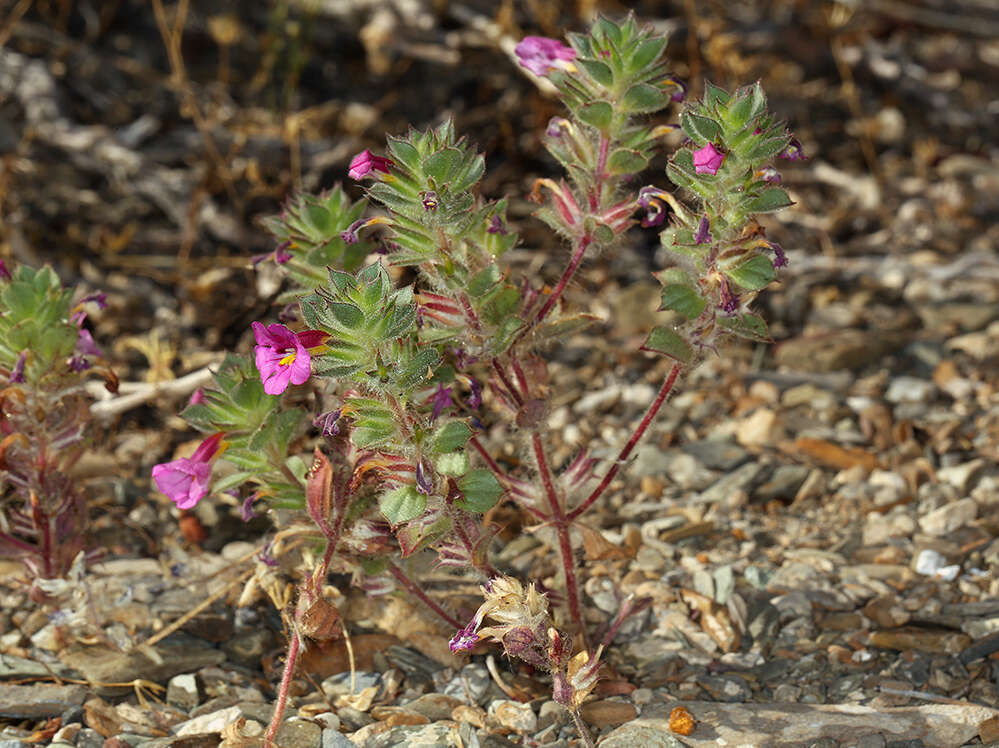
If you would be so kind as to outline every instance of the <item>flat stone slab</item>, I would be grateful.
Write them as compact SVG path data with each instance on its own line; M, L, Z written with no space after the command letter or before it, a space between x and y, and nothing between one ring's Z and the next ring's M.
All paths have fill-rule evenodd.
M881 734L887 741L921 739L925 745L937 748L958 748L978 735L979 724L998 715L999 711L975 704L927 704L918 706L880 709L859 705L812 705L796 703L723 703L694 701L657 705L647 708L641 717L613 731L600 742L600 748L659 747L717 748L721 746L766 746L770 748L801 748L821 738L832 738L844 745L868 736ZM697 722L690 736L680 736L669 730L669 714L672 708L685 705Z
M175 675L195 671L203 667L220 664L226 660L224 653L209 646L188 643L184 646L162 642L153 649L151 657L141 649L128 653L118 652L104 646L77 647L59 654L60 660L66 665L82 673L83 677L95 685L95 692L99 695L114 695L127 692L131 686L109 685L127 683L136 679L165 682Z
M58 716L68 709L82 705L87 695L87 689L80 685L58 685L42 684L28 685L0 684L0 718L13 719L38 719Z

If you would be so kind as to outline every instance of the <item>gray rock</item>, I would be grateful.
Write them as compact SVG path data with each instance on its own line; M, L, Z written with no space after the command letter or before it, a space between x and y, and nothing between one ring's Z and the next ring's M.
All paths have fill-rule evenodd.
M668 726L664 728L630 723L615 730L600 743L601 748L635 748L639 746L643 748L685 748L687 744L681 742L668 732Z
M751 459L751 454L745 449L733 442L720 440L703 440L696 442L692 442L681 447L683 451L693 456L707 468L729 472Z
M97 731L90 728L83 728L77 734L75 746L78 748L102 748L104 739Z
M465 701L469 699L475 703L479 703L486 694L491 682L491 678L485 666L477 663L471 663L463 668L443 689L443 693Z
M253 668L259 668L262 657L274 646L275 638L274 633L271 629L264 627L249 629L237 633L231 638L225 641L220 645L222 650L228 655L229 659L238 664Z
M188 711L197 706L200 700L196 678L193 674L181 674L170 679L167 686L166 699L168 704L183 710Z
M155 647L160 661L154 661L138 650L126 653L99 646L73 648L59 655L63 663L81 672L86 680L93 682L129 682L139 678L156 681L165 681L175 675L194 671L204 666L221 664L227 658L223 652L205 645L192 637L178 637L175 642L162 642ZM99 695L115 695L130 692L131 686L117 687L97 686L94 691Z
M441 748L447 746L456 746L457 729L447 722L439 722L420 726L400 726L381 734L373 736L365 742L365 748L395 748L399 746L405 746L433 748Z
M292 717L281 724L276 735L275 743L283 748L317 748L321 747L323 730L316 723L296 717Z
M943 506L926 514L918 520L923 531L930 535L938 536L944 536L967 524L977 517L978 505L973 499L967 498Z
M936 391L936 386L932 381L910 376L900 376L892 379L884 396L887 401L894 403L908 402L913 403L925 403L932 400Z
M863 736L858 739L856 746L856 748L886 748L886 741L883 735L879 734L870 734L872 735Z
M87 696L87 690L84 686L40 684L28 685L0 684L0 717L10 719L38 719L58 716L69 708L81 706Z
M207 714L202 715L178 724L173 729L173 735L182 736L196 735L204 733L220 733L224 727L235 721L243 715L239 706L233 706Z
M671 738L668 723L671 704L650 705L640 718L611 732L601 743L601 748L624 748L628 746L658 746L698 748L715 748L720 745L755 745L779 748L820 745L849 745L875 732L885 736L888 747L900 741L914 741L937 748L958 748L977 736L979 724L999 711L975 704L926 704L912 707L878 708L853 704L748 703L684 702L697 722L694 732L679 742L654 742Z
M762 476L765 472L769 471L769 466L756 462L752 462L742 466L722 478L709 488L696 496L694 500L698 503L720 504L728 501L736 492L749 490Z
M356 748L355 744L344 735L337 730L333 729L325 729L322 731L321 744L321 748Z
M325 679L322 683L323 692L330 698L349 694L351 690L352 678L349 672L335 674ZM358 671L353 674L354 693L358 693L367 688L380 685L382 677L381 673Z
M793 500L799 489L810 473L810 468L803 465L780 465L774 472L769 479L754 489L753 494L754 500L765 502L773 500Z

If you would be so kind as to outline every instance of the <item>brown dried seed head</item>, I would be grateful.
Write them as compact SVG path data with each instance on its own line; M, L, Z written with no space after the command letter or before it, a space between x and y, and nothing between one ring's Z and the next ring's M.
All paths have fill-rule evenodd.
M318 599L310 603L303 598L299 603L298 626L302 634L314 640L321 641L337 638L341 635L340 614L336 607L324 598Z

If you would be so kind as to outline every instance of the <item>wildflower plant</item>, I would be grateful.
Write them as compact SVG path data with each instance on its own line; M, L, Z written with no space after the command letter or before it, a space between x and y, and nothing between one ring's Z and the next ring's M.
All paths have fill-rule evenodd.
M302 509L322 550L302 584L291 627L289 656L268 741L276 732L298 650L305 640L333 635L340 617L321 591L328 570L335 567L372 591L399 586L420 598L457 630L450 648L459 653L487 640L552 675L554 696L578 720L578 708L596 681L602 644L593 649L583 619L574 531L593 532L580 518L603 495L663 405L681 372L731 334L757 341L769 341L766 325L749 307L787 258L753 217L791 205L771 160L801 153L782 124L770 115L759 83L730 93L708 83L703 99L687 104L679 117L685 140L669 160L667 175L681 196L656 185L632 186L676 127L652 119L687 90L662 61L667 40L629 17L620 24L600 17L587 34L568 34L568 43L528 36L515 50L524 68L553 83L568 111L545 128L544 146L565 169L565 177L537 179L529 198L539 206L535 214L571 246L565 268L552 290L540 288L534 278L512 279L502 257L519 241L506 219L506 201L483 199L477 188L485 169L484 157L456 134L453 122L389 139L384 154L362 151L350 163L349 177L367 183L367 199L382 209L371 215L336 187L327 195L298 197L267 225L280 244L271 258L290 272L301 321L292 327L254 322L255 362L230 357L202 402L188 407L183 416L209 436L189 463L166 463L164 491L180 505L206 490L211 461L219 455L236 469L212 479L211 491L240 489L247 500L266 499L274 506ZM656 227L672 265L659 273L663 308L677 312L679 325L654 327L642 349L672 360L658 393L618 455L601 476L585 445L562 472L549 459L547 366L540 348L586 327L593 316L563 309L562 294L584 260L611 248L639 219L643 227ZM490 553L495 532L482 517L500 502L509 502L554 539L564 574L564 611L553 611L545 594L494 569ZM435 602L403 571L404 559L424 551L436 553L438 565L478 572L486 601L467 626ZM521 470L505 470L483 442L487 425L503 418L515 427L522 452ZM310 423L319 434L310 469L306 470L303 435ZM641 604L628 600L608 634ZM318 394L312 414L300 406L310 389Z
M0 476L0 556L21 560L34 578L32 595L45 600L44 581L65 575L84 548L87 523L85 496L70 472L85 448L91 425L89 402L83 383L91 373L103 373L108 384L114 388L114 376L103 364L102 353L84 325L90 305L107 306L102 293L74 300L74 290L63 288L57 275L48 267L36 270L22 264L12 271L0 260Z

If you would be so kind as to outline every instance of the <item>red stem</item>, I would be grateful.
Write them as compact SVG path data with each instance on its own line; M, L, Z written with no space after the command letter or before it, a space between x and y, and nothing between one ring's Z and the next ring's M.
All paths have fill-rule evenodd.
M463 628L463 624L448 613L435 602L427 596L425 592L399 568L394 563L388 562L388 570L405 589L424 603L433 611L450 625L457 629Z
M555 488L550 467L545 454L541 436L535 431L532 435L532 446L551 512L550 520L557 534L566 583L567 604L572 621L587 643L587 635L582 617L577 579L575 569L575 557L572 549L568 521L563 507Z
M596 171L594 175L595 179L595 188L589 197L590 206L592 211L596 212L600 203L602 182L604 178L609 149L610 140L606 135L602 135L600 141Z
M271 722L265 735L263 743L264 748L272 748L274 740L278 731L286 705L292 678L296 665L301 642L298 632L292 627L291 636L282 679L278 692L278 696Z
M672 368L655 399L651 404L637 427L600 483L587 498L567 515L570 521L576 519L592 505L603 493L614 478L657 414L670 392L682 367L678 362Z
M523 406L523 400L518 390L514 386L500 364L495 357L492 361L492 365L498 376L501 381L518 407Z
M544 305L539 311L532 326L539 324L547 315L558 301L567 285L574 275L580 264L587 248L593 239L589 234L584 234L573 254L568 265L551 295Z

